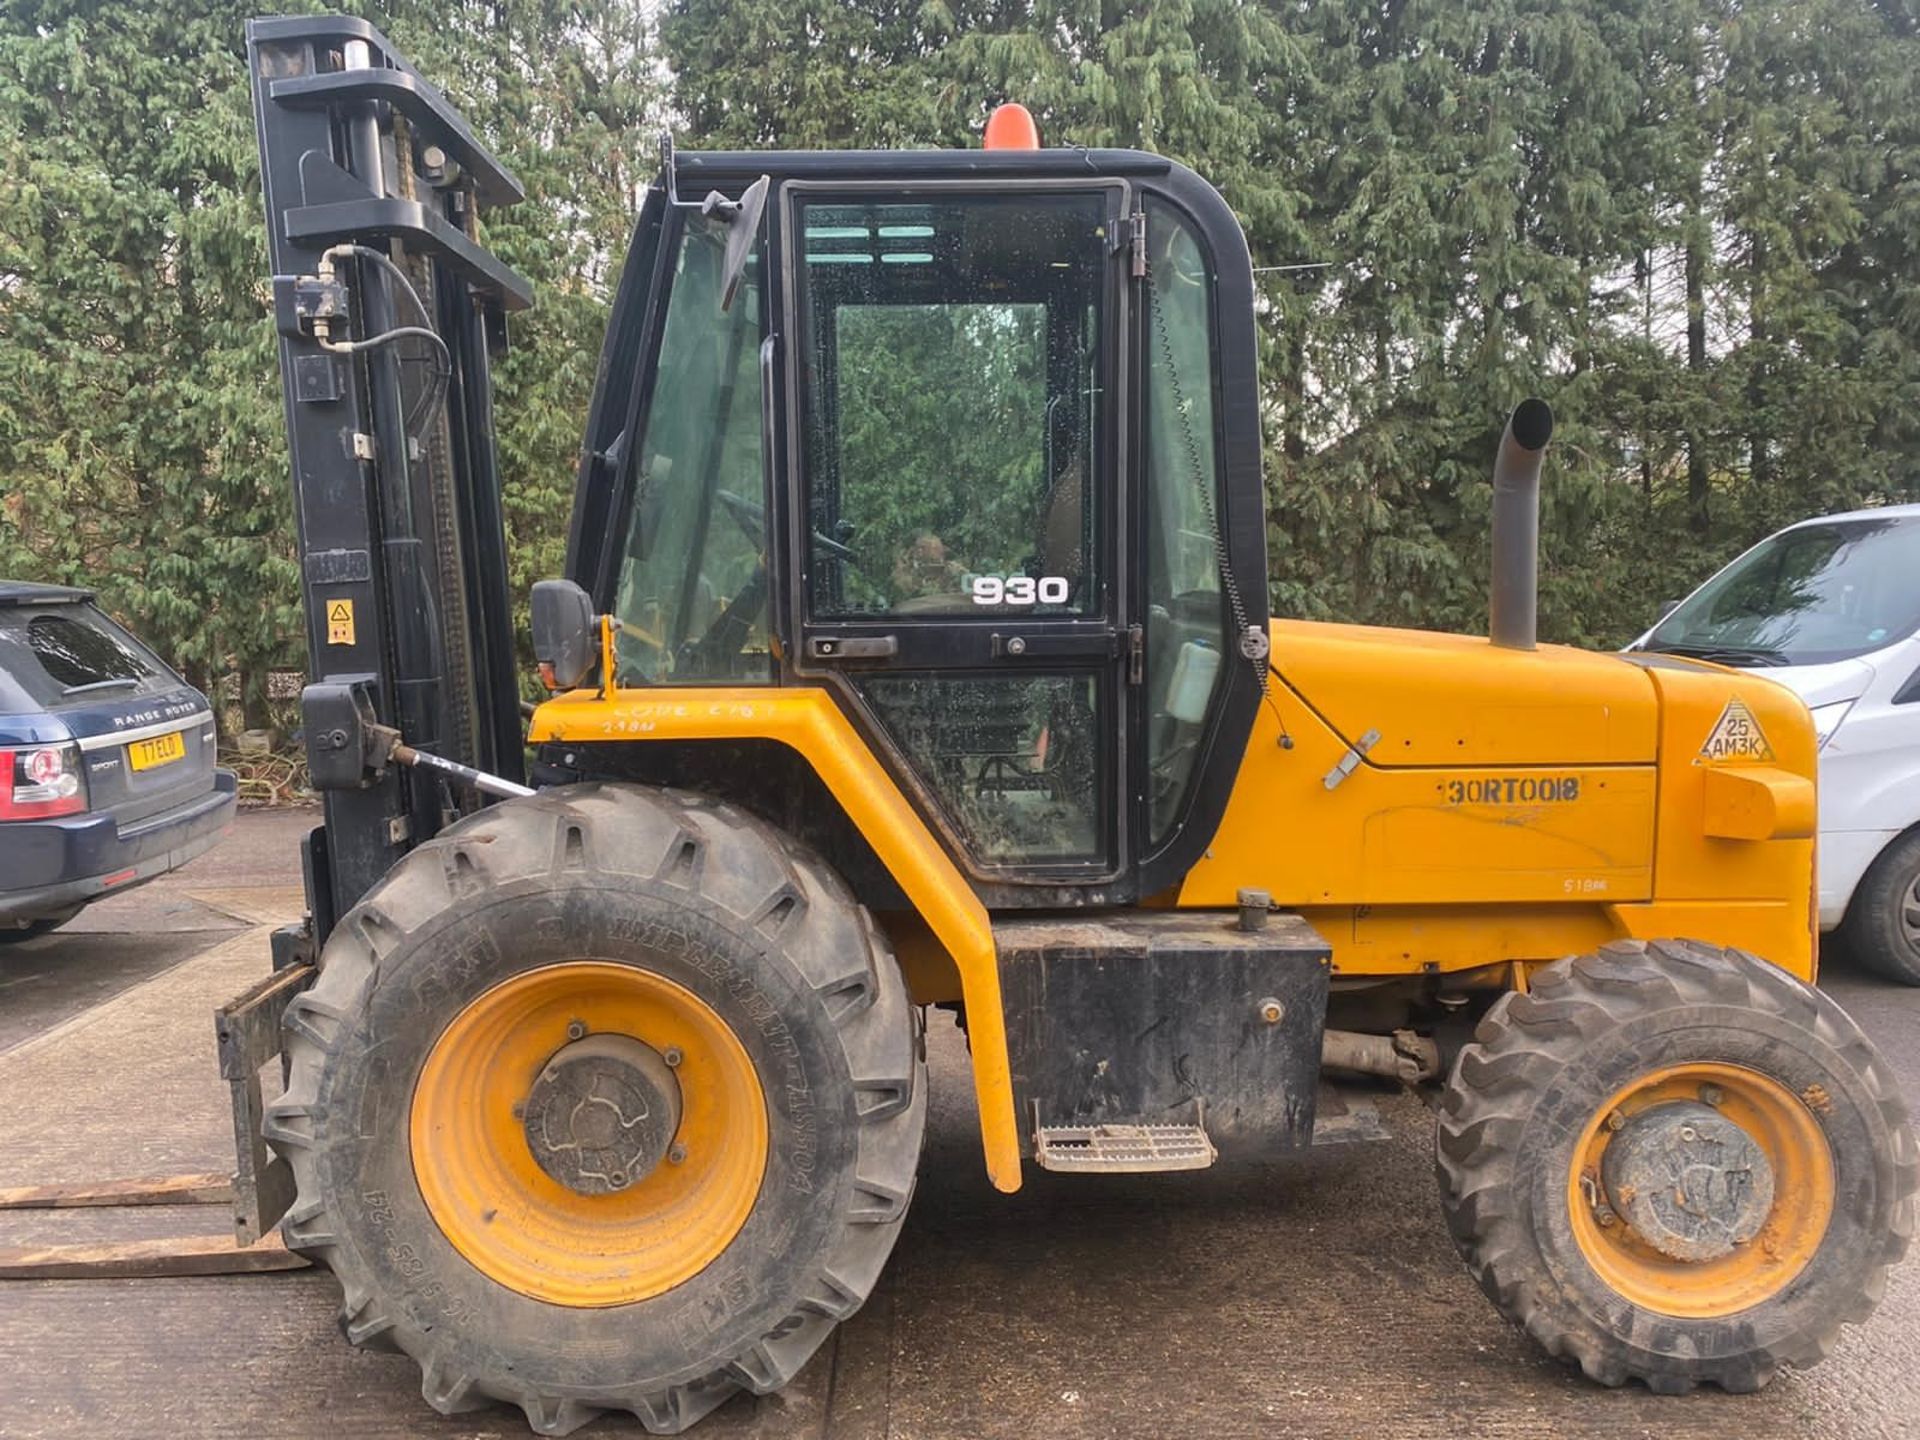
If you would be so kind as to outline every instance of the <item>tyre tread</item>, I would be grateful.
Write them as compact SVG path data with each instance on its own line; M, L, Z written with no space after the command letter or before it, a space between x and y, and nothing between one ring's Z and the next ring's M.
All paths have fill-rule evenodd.
M353 1344L402 1349L421 1365L423 1397L446 1415L496 1401L517 1404L536 1434L565 1436L609 1408L632 1413L651 1434L679 1434L741 1388L762 1394L789 1382L837 1322L853 1314L869 1295L898 1234L914 1186L927 1104L919 1017L880 930L829 866L787 836L739 808L688 792L591 783L489 808L412 852L341 923L328 945L314 986L289 1005L285 1040L290 1069L288 1089L267 1111L264 1133L294 1169L298 1196L282 1232L289 1247L332 1269L344 1284L339 1326ZM797 1313L690 1383L587 1398L529 1388L521 1375L457 1373L447 1368L434 1341L355 1269L333 1226L317 1172L315 1102L322 1072L350 1018L375 983L379 962L408 933L495 880L499 867L493 842L506 826L553 825L552 871L605 864L595 821L611 806L650 804L666 819L667 842L651 875L722 909L742 933L793 950L805 948L808 929L843 931L855 944L814 987L843 1050L858 1104L852 1117L860 1138L850 1205L826 1264L803 1286ZM765 877L754 900L742 907L714 893L748 876Z
M1436 1167L1448 1229L1473 1278L1495 1306L1550 1354L1576 1365L1593 1381L1612 1388L1637 1379L1658 1394L1683 1394L1704 1380L1738 1394L1763 1387L1782 1364L1803 1368L1824 1359L1845 1326L1869 1315L1913 1232L1920 1166L1896 1079L1853 1021L1832 1002L1776 967L1744 953L1689 940L1630 940L1552 964L1530 978L1530 994L1510 992L1493 1005L1458 1058L1436 1124ZM1893 1145L1891 1223L1878 1233L1863 1289L1770 1350L1748 1351L1662 1370L1598 1334L1568 1327L1546 1297L1551 1284L1539 1275L1526 1222L1516 1206L1502 1160L1513 1152L1534 1100L1556 1082L1583 1039L1674 1003L1736 1006L1802 1020L1865 1079Z
M1839 937L1853 958L1882 978L1905 985L1920 986L1920 958L1904 940L1899 910L1900 898L1920 864L1920 826L1896 838L1883 849L1860 878L1839 929Z

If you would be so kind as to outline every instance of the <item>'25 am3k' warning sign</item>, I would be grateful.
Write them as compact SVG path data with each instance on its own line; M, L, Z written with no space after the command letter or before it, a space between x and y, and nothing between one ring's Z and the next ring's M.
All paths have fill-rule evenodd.
M1768 762L1774 760L1774 752L1752 711L1741 698L1730 699L1701 748L1695 763Z

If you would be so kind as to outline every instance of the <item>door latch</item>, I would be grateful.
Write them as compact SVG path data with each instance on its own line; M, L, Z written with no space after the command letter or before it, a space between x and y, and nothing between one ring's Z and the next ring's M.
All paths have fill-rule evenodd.
M1361 763L1364 757L1381 739L1381 732L1376 728L1370 728L1345 752L1323 779L1324 786L1329 791L1339 786Z

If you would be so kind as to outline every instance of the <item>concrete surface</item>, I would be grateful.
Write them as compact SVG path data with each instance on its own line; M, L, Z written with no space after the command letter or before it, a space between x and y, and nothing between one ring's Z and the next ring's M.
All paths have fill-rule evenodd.
M1895 1274L1883 1308L1822 1366L1748 1398L1706 1393L1678 1400L1596 1389L1541 1356L1487 1306L1451 1251L1434 1202L1428 1113L1411 1099L1385 1104L1391 1142L1315 1153L1293 1165L1104 1180L1033 1173L1019 1196L996 1196L983 1178L960 1037L940 1015L930 1038L934 1091L927 1153L907 1229L877 1293L783 1397L733 1402L695 1432L706 1439L933 1440L937 1437L1565 1437L1872 1437L1920 1434L1920 1274L1912 1260ZM229 841L176 876L103 904L63 931L0 953L0 1185L229 1167L228 1123L210 1037L212 1008L266 969L270 923L298 909L297 843L312 814L244 814ZM442 1419L424 1407L411 1361L350 1350L334 1329L335 1290L324 1272L195 1280L0 1283L0 1436L526 1436L517 1410ZM0 1245L220 1232L219 1206L0 1215ZM1833 963L1825 984L1865 1025L1920 1100L1920 991L1890 988ZM637 1424L607 1417L584 1435L639 1435Z

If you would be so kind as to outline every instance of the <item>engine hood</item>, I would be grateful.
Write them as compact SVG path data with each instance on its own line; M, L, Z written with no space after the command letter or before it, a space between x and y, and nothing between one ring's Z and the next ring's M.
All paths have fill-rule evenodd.
M1757 669L1747 672L1780 685L1794 692L1810 708L1832 703L1855 700L1863 695L1877 674L1873 666L1859 658L1824 664Z
M1277 620L1271 624L1273 671L1332 729L1352 746L1374 730L1380 735L1366 751L1367 763L1383 767L1502 765L1651 764L1657 756L1659 699L1643 668L1614 656L1555 646L1523 652L1495 647L1485 638L1423 631Z

